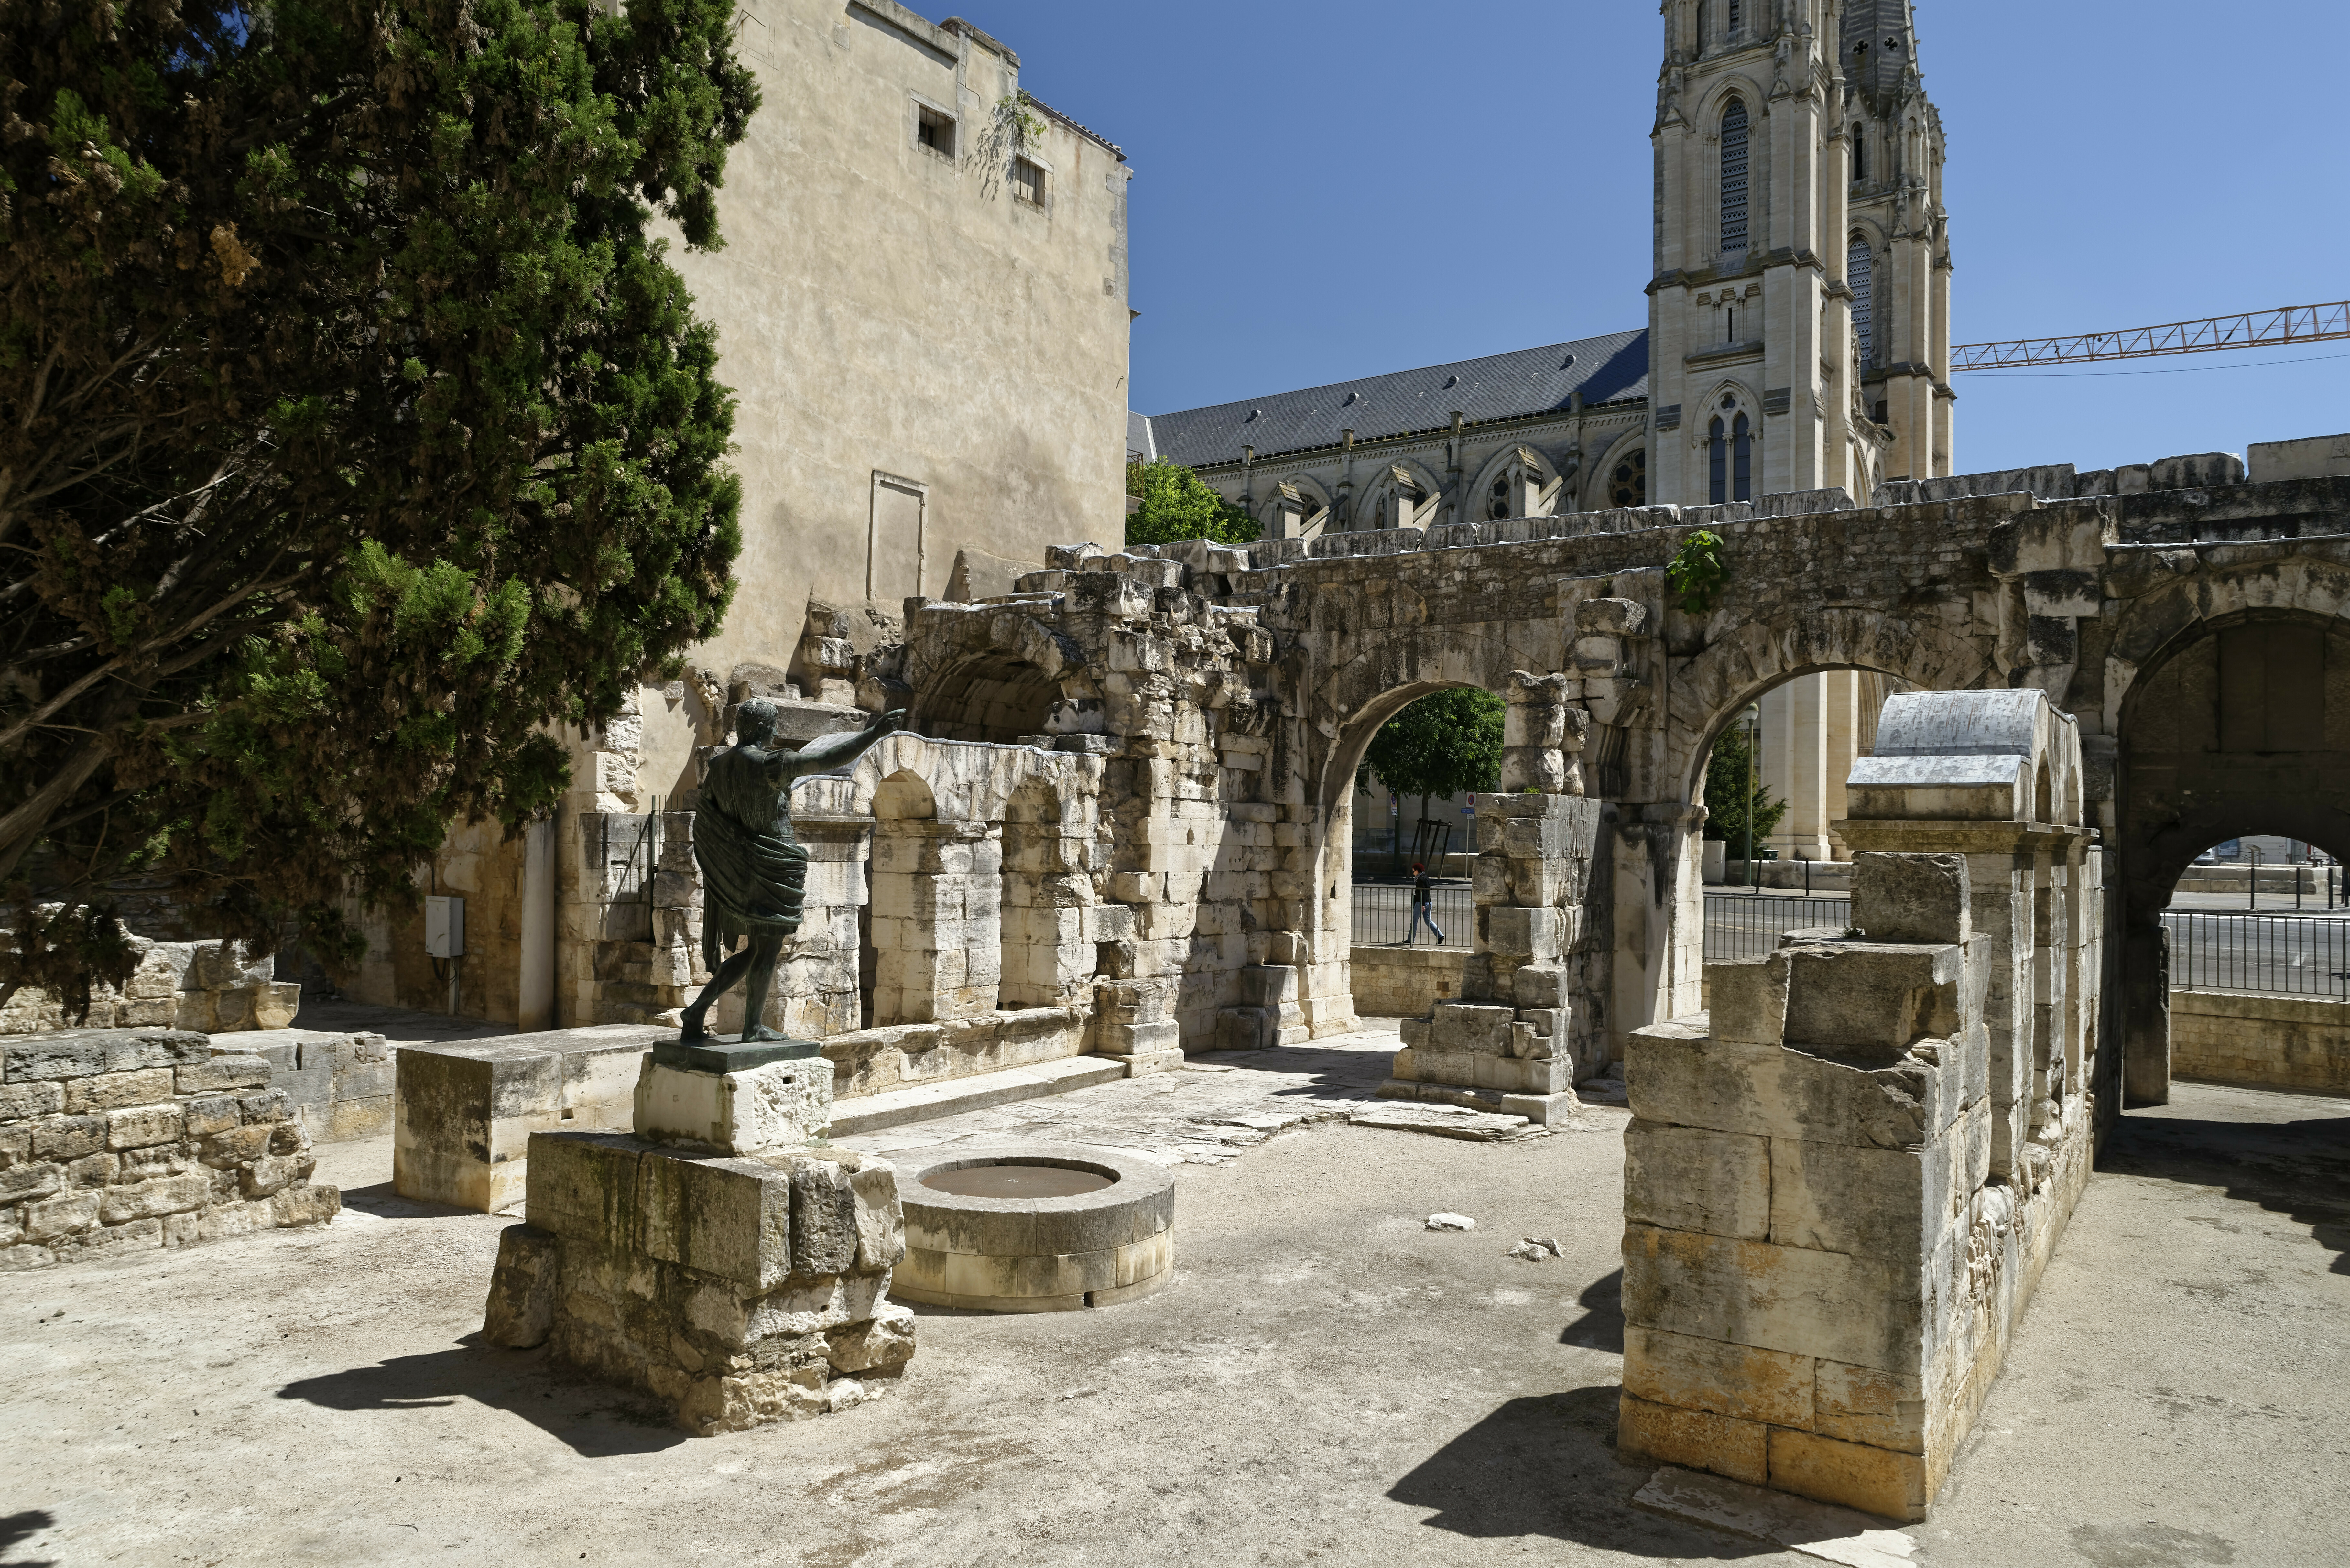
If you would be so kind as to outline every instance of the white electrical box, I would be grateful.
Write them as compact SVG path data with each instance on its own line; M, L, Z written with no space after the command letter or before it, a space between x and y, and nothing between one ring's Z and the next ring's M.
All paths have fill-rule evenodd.
M464 955L464 900L461 896L428 896L425 904L425 935L428 955L437 959L457 958Z

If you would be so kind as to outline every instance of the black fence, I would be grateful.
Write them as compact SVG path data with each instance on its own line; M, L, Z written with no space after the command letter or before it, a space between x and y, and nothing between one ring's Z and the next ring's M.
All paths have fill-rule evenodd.
M1353 942L1367 945L1399 945L1404 942L1411 926L1412 883L1409 879L1385 882L1357 882L1353 887ZM1415 938L1416 943L1467 950L1473 945L1474 918L1471 889L1465 882L1437 881L1431 888L1430 915L1443 934L1440 943L1423 922Z
M1704 896L1704 960L1711 963L1761 957L1776 949L1778 936L1786 930L1819 927L1844 929L1850 924L1849 898L1762 893L1722 893L1709 891Z
M2170 940L2170 981L2175 989L2253 992L2350 999L2350 920L2335 918L2205 911L2172 911L2163 917Z

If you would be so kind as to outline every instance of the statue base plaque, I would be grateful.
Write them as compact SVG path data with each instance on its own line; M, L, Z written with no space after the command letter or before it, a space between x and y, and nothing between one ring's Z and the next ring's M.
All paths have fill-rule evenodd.
M635 1096L634 1132L650 1142L690 1145L741 1155L799 1148L819 1141L831 1118L834 1069L815 1043L798 1040L748 1042L708 1039L657 1042L641 1068Z

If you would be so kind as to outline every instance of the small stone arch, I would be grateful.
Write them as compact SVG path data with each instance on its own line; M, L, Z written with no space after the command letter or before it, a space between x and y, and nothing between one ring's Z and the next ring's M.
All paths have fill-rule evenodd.
M1961 638L1935 626L1851 606L1814 609L1771 623L1744 623L1677 671L1665 718L1665 781L1685 803L1699 799L1707 755L1718 732L1747 706L1772 689L1799 676L1847 668L1877 670L1925 691L1967 690L1994 683L1989 639Z
M1063 694L1060 682L1040 667L1022 659L999 656L974 658L943 671L918 699L912 723L919 732L934 739L1005 744L1046 732Z
M1019 784L1004 805L1002 835L1000 969L999 1007L1007 1010L1059 1006L1076 1000L1089 981L1095 954L1086 937L1086 911L1094 898L1087 866L1084 826L1076 821L1061 789L1050 779L1038 774Z

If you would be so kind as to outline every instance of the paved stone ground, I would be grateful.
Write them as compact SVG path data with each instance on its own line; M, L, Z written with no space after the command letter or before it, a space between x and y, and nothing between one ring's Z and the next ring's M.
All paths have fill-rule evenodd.
M1345 1100L1360 1065L1320 1061L1320 1045L1277 1065L1113 1085L1050 1106L1055 1137L1090 1126L1178 1151L1178 1278L1146 1301L1097 1312L1015 1318L923 1312L913 1375L887 1398L836 1417L708 1441L687 1438L635 1399L474 1340L501 1220L403 1202L389 1192L389 1140L326 1147L321 1175L345 1183L351 1209L334 1224L0 1281L0 1563L807 1564L811 1568L1133 1563L1813 1563L1633 1510L1628 1500L1651 1472L1614 1454L1622 1109L1596 1105L1550 1135L1475 1144L1320 1120L1252 1146L1191 1134L1199 1109ZM2183 1085L2168 1111L2127 1119L2063 1246L1959 1475L1931 1522L1910 1530L1926 1564L2136 1568L2338 1563L2350 1558L2339 1483L2350 1442L2350 1103ZM1536 1265L1503 1255L1522 1234L1557 1235L1565 1258ZM1472 1234L1431 1233L1421 1221L1440 1209L1477 1217Z
M1273 1051L1213 1053L1195 1058L1182 1071L1109 1083L1061 1095L848 1137L841 1141L912 1167L933 1150L1042 1139L1115 1147L1170 1165L1228 1165L1243 1149L1297 1128L1400 1107L1374 1098L1400 1044L1395 1020L1366 1020L1361 1033ZM1541 1137L1520 1118L1440 1110L1430 1118L1465 1135ZM1592 1092L1597 1101L1621 1097L1602 1085Z

